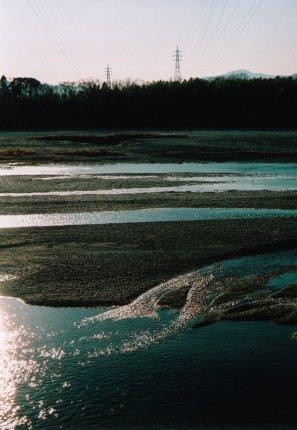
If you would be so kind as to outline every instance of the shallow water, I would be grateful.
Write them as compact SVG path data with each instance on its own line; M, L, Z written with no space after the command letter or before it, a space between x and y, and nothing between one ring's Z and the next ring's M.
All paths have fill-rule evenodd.
M211 173L242 174L296 175L297 171L297 165L294 163L258 163L232 162L220 163L211 162L207 163L122 163L106 164L50 165L37 165L33 166L19 165L0 165L0 176L13 176L28 175L32 176L41 175L54 175L105 174L149 174L172 173L200 173L207 174Z
M15 192L10 192L0 193L0 197L38 197L42 196L46 197L53 196L74 196L97 195L128 195L166 193L183 193L187 192L194 193L234 191L282 191L297 190L297 183L295 177L258 177L251 178L242 177L236 181L232 176L227 179L218 178L214 179L213 183L204 183L188 185L172 186L142 187L132 188L115 188L109 189L87 190L61 191L26 192L19 193ZM184 182L195 182L196 178L184 178ZM204 182L201 177L201 182Z
M242 297L228 306L253 300L297 282L297 250L225 261L168 281L145 293L129 305L109 310L33 307L11 298L0 298L0 430L41 430L144 429L163 430L184 429L219 430L296 429L297 342L292 336L297 328L261 322L221 322L195 330L191 328L210 307L214 297L228 287L222 281L217 288L215 281L231 277L242 279L265 274L274 274L263 291ZM78 192L67 192L67 181L78 176L87 181L95 175L105 175L97 179L116 180L112 175L123 174L118 179L142 180L142 175L136 177L132 174L195 173L196 177L166 176L169 191L222 191L234 189L247 190L267 189L272 190L296 189L296 164L232 163L187 163L182 164L128 164L61 166L0 166L0 176L30 175L34 181L65 180L66 196ZM249 218L279 216L296 216L297 211L264 209L204 209L178 208L132 211L6 216L0 216L0 226L4 228L18 227L131 222L148 222L211 219ZM163 294L185 285L191 286L186 303L182 310L160 310L157 305ZM9 273L0 273L0 282L13 281ZM110 190L121 195L126 192L138 193L135 189ZM181 181L181 187L170 187L170 181ZM151 192L144 184L143 192ZM94 191L111 194L109 190Z
M297 210L273 209L236 208L162 208L158 209L127 210L117 211L84 212L80 213L60 213L20 215L0 215L0 228L40 227L74 225L116 224L125 223L164 222L184 221L207 220L240 219L247 219L279 217L284 217L297 216Z
M63 309L29 306L15 299L0 298L0 356L2 365L0 369L0 417L3 430L14 429L111 429L239 429L294 429L297 419L295 404L297 377L297 344L292 335L296 328L266 323L222 322L196 330L190 329L199 315L193 311L193 307L186 304L181 312L170 310L157 311L156 304L161 294L188 282L203 284L207 293L212 295L211 282L223 276L249 277L256 274L283 271L282 281L271 279L272 288L281 288L297 280L297 250L244 258L218 263L187 275L178 277L142 295L132 305L108 311L93 309ZM140 318L137 308L145 316ZM189 294L188 301L194 297Z
M24 197L90 195L131 195L151 193L188 192L220 192L236 190L241 191L259 191L263 190L276 191L297 190L297 184L296 180L297 170L295 164L284 164L276 163L272 164L254 163L204 163L160 164L119 164L91 165L63 165L27 166L0 166L0 177L8 181L11 176L30 176L34 182L35 192L0 192L0 197ZM139 184L137 187L126 187L121 184L109 189L88 189L88 181L97 179L107 181L124 181L137 180ZM67 190L67 186L74 179L79 181L83 189ZM38 189L38 184L49 180L53 184L46 191ZM146 181L151 179L163 181L165 184L154 186L147 186ZM63 191L55 189L56 181L65 182ZM176 184L171 185L172 181Z

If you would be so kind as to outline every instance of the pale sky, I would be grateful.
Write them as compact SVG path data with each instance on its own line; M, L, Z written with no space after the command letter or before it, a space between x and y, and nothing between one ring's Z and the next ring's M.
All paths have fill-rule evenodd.
M183 78L212 76L239 69L243 69L275 75L289 75L297 72L297 0L0 0L0 73L10 78L21 76L34 77L42 82L55 83L85 79L105 79L104 71L108 63L112 69L112 79L121 80L127 79L148 81L171 78L174 74L173 52L178 44L182 52L181 73Z

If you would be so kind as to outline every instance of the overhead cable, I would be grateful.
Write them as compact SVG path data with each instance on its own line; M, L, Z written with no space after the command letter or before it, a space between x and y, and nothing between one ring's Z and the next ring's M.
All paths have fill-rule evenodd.
M237 42L240 38L246 28L251 21L253 19L261 5L263 1L264 0L255 0L252 4L247 13L244 17L240 24L233 33L226 45L221 56L215 60L215 63L221 61Z
M42 25L49 36L55 44L60 52L63 56L76 70L80 72L80 71L77 67L73 62L64 49L57 39L52 33L46 23L44 19L42 19L36 8L32 4L31 0L27 0L27 2L30 7L34 13L41 25Z

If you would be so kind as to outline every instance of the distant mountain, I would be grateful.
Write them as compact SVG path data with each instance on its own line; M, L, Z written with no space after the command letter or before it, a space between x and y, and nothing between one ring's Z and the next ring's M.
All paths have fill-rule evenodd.
M216 76L206 77L203 79L212 80L216 78L228 79L232 78L248 80L256 78L259 79L259 78L266 79L273 78L274 76L261 73L254 73L244 69L239 69L241 70L231 71L221 75Z

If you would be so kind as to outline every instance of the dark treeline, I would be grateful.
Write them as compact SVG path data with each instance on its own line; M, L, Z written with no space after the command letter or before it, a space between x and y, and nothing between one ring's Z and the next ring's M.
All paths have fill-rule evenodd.
M96 81L90 81L75 83L66 83L54 86L41 83L33 78L15 78L9 81L3 75L0 81L0 129L91 129L128 127L209 128L297 128L297 79L290 77L279 77L271 79L258 79L246 80L235 78L226 79L218 78L212 80L192 79L183 82L159 81L150 83L138 84L129 81L124 83L114 83L111 88Z

